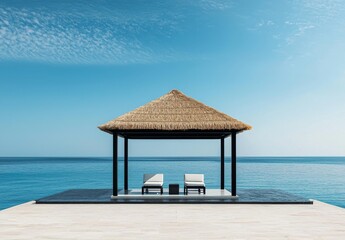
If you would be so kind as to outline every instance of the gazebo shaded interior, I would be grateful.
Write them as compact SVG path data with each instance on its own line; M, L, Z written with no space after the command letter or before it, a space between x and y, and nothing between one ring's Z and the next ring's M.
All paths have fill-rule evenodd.
M250 130L251 126L229 116L185 95L177 90L173 90L165 95L134 110L104 124L98 127L102 130L113 135L113 196L118 196L118 137L124 138L124 191L128 192L128 139L220 139L220 188L224 190L225 184L225 173L224 139L231 136L231 192L232 196L236 196L236 135L241 132L246 130Z
M191 130L187 131L151 131L145 130L139 131L137 130L133 131L129 130L125 131L112 132L113 138L113 196L118 196L118 138L119 136L124 138L124 191L127 192L128 190L128 140L131 139L219 139L220 141L220 188L223 189L225 188L225 146L224 142L225 138L231 136L231 196L237 196L236 185L236 135L238 132L234 130L230 131Z

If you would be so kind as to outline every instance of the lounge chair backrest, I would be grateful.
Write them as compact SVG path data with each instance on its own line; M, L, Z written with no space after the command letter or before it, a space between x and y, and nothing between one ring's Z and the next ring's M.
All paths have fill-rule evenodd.
M144 174L143 179L144 184L146 182L163 182L163 174Z
M204 182L204 174L185 174L184 177L184 181L187 182Z

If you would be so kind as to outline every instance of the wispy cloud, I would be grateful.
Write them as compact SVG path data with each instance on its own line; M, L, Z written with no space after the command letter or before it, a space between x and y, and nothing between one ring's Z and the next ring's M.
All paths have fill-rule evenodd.
M286 36L285 40L287 45L291 45L295 43L296 40L301 37L308 31L316 27L313 24L309 23L303 23L286 21L285 24L293 27L293 31L288 35Z
M271 26L275 24L274 23L272 20L261 20L261 21L257 23L257 27Z
M272 38L276 40L279 47L286 47L301 43L314 33L323 32L326 30L343 30L345 26L345 20L343 16L345 15L345 5L343 0L296 0L292 1L288 1L281 5L277 4L273 8L258 9L253 14L251 25L247 30L264 31L271 34ZM277 15L277 11L278 11L284 14Z
M335 26L335 24L345 27L345 22L342 16L343 16L345 8L344 7L344 1L340 0L295 0L292 5L293 12L288 16L289 20L285 21L285 25L291 27L290 35L286 37L286 43L290 45L297 41L297 39L309 32L313 29L325 28L330 29L335 28L339 28L339 26Z
M75 15L66 14L60 11L54 11L47 12L38 10L13 8L2 8L0 16L1 27L0 30L0 58L7 60L24 60L64 63L100 64L98 63L113 64L144 63L162 60L159 58L164 58L168 57L168 52L161 55L156 55L153 50L143 45L136 35L139 32L144 31L144 24L154 24L163 27L168 24L167 32L174 22L163 22L150 18L143 23L138 23L139 19L132 19L128 16L122 16L116 13L116 17L89 16L86 14L78 13Z
M323 23L333 19L340 13L344 11L344 1L342 0L295 0L294 3L296 7L299 11L303 12L305 17L312 17L317 21L320 23ZM344 20L340 19L338 19L342 22L344 22Z
M146 2L137 6L135 2L122 1L116 2L106 1L85 3L85 1L68 1L61 4L54 2L49 8L43 4L31 6L17 6L9 4L0 4L0 60L17 60L72 64L123 64L160 62L169 61L175 57L175 52L173 48L157 49L147 40L147 36L168 38L173 37L180 27L184 17L181 9L171 7L169 2L164 1ZM190 6L205 10L222 10L229 7L228 1L218 0L201 0L197 1L180 2L176 6Z

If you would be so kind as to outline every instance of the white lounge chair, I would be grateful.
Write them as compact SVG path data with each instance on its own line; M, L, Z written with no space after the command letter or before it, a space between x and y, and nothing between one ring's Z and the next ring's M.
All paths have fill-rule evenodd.
M201 191L199 190L203 189L203 193L206 194L206 189L204 181L204 174L185 174L184 177L184 194L187 195L188 193L188 189L198 189L199 195Z
M146 193L148 193L148 189L160 189L160 193L163 194L163 174L144 174L143 179L142 193L143 195L146 189Z

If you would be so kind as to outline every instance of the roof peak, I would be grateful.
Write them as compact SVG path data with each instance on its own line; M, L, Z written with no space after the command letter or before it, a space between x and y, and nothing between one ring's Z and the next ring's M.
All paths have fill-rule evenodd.
M182 92L177 89L174 89L170 91L169 94L184 94Z

